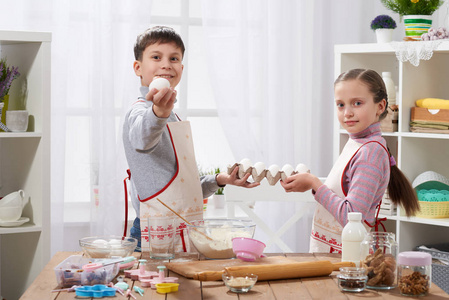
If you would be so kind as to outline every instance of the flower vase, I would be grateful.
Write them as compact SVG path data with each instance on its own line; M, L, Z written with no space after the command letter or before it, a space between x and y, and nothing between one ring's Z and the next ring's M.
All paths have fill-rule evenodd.
M6 123L6 111L8 110L9 100L9 95L5 95L1 102L0 103L0 111L1 115L0 124L0 132L6 132L10 130L5 125Z
M387 28L380 28L375 30L376 33L377 43L388 43L392 41L393 31L395 29Z
M421 35L428 32L428 31L431 27L432 23L432 16L430 15L404 15L403 18L405 27L405 31L406 37L412 39L416 41L421 41Z

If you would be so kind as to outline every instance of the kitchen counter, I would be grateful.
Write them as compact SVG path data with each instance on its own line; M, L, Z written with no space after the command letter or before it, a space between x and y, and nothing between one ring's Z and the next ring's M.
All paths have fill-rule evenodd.
M336 276L339 272L334 272L329 276L285 280L259 281L247 294L238 294L230 292L222 281L199 281L183 277L169 270L169 276L179 277L179 292L167 294L160 294L149 288L143 288L145 292L142 297L133 291L137 300L162 299L170 300L179 299L212 299L256 299L260 300L267 299L330 299L334 300L345 299L367 299L371 300L384 299L419 299L417 298L400 296L398 287L389 291L369 290L359 293L344 293L339 290ZM25 300L49 299L56 300L77 299L74 292L63 292L51 293L52 290L58 288L54 270L55 266L71 255L79 255L81 252L57 252L20 299ZM319 254L300 253L284 255L288 257L300 261L327 260L334 262L340 262L340 256L333 254ZM449 295L432 283L430 294L422 299L428 300L433 299L449 299ZM157 271L156 266L161 264L161 260L152 260L144 254L135 253L136 258L147 259L150 271ZM198 256L194 254L178 254L174 261L198 260ZM140 286L140 282L127 279L128 284ZM117 292L116 299L126 299ZM115 299L108 296L106 299ZM284 254L275 254L277 256Z

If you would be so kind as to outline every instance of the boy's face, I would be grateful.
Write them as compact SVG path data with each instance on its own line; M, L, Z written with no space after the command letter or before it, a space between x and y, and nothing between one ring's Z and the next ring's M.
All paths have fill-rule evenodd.
M142 86L149 86L153 79L159 77L165 78L170 81L170 86L174 88L177 86L181 79L183 69L181 49L177 47L175 43L156 43L149 46L144 50L141 61L136 60L133 66L136 75L140 77Z

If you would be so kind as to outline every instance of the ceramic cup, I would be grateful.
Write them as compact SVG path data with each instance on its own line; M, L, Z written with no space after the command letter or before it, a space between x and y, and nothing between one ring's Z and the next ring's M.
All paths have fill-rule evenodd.
M20 191L13 192L7 195L0 199L0 207L15 207L19 206L23 208L27 203L28 202L28 198L26 196L24 191L22 190L18 190Z
M176 223L174 218L148 218L149 246L150 258L155 259L171 259L175 257L174 250L174 241L176 233Z
M22 214L22 206L12 206L8 207L0 207L0 221L7 221L7 222L11 221L15 221L19 220Z
M27 130L28 126L28 111L24 110L9 110L7 111L6 112L6 126L13 132L24 132Z

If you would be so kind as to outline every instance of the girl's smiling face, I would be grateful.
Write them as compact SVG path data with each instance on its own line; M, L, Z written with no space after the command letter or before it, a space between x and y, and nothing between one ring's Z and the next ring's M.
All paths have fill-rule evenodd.
M334 91L334 95L337 108L337 113L338 119L342 127L348 131L348 133L357 133L362 131L374 123L379 121L379 116L385 109L386 101L383 100L375 104L373 95L370 91L368 86L360 80L354 79L341 81L335 85Z

